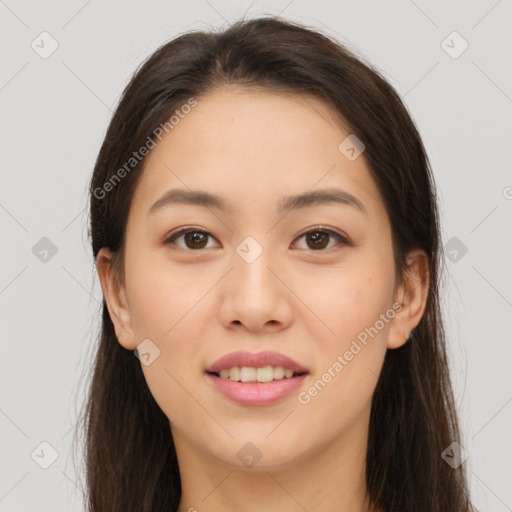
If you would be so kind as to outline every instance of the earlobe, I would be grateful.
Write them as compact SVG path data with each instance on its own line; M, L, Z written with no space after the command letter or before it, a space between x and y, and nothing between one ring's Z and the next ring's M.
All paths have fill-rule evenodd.
M387 348L391 349L395 349L400 347L406 344L411 338L412 333L410 332L402 333L398 331L397 332L393 332L389 335L388 339Z
M420 249L414 249L407 255L408 268L403 281L398 290L396 300L400 303L402 307L393 320L389 333L387 345L389 349L393 349L398 348L407 343L411 336L411 332L419 323L425 311L429 288L429 264L428 257L424 251Z
M122 283L115 269L114 259L114 255L108 248L104 247L98 253L96 260L96 266L104 297L109 313L111 319L113 323L118 341L125 349L134 350L137 346L132 326L130 313L127 300L125 287Z

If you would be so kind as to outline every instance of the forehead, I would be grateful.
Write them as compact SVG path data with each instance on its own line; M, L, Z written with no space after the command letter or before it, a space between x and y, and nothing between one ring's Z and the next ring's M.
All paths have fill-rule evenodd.
M261 90L224 88L197 98L197 105L186 115L180 116L179 120L148 155L132 204L148 209L163 193L172 188L207 190L225 198L231 208L240 208L257 202L262 208L279 208L278 199L285 195L299 194L317 188L339 188L360 199L370 209L379 209L380 195L367 166L363 155L351 161L338 148L351 133L343 125L339 115L325 102L310 96L269 92Z

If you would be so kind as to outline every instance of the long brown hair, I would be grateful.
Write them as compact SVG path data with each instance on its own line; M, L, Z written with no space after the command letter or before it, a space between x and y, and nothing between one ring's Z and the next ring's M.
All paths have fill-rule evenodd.
M400 280L407 271L405 256L409 248L420 247L429 257L429 290L425 312L408 343L397 349L388 350L372 401L366 468L368 494L375 507L384 511L472 512L464 464L453 469L441 455L453 441L462 444L450 377L439 297L442 266L438 205L430 164L415 124L397 93L373 66L332 38L297 23L270 16L235 22L224 31L195 31L183 34L160 47L136 72L123 92L98 155L90 185L90 234L94 258L102 247L108 247L122 262L125 228L132 195L144 167L144 158L127 168L134 151L155 139L155 128L167 124L171 115L183 105L225 85L261 88L319 98L327 102L365 146L364 156L383 197L392 228L392 238L396 275ZM167 512L177 510L181 494L179 466L168 420L155 401L145 381L138 358L119 344L105 302L103 302L101 331L89 387L80 422L85 461L87 507L90 512Z

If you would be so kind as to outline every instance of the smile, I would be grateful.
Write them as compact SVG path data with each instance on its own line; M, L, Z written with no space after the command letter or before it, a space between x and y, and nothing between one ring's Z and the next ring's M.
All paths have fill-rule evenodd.
M291 378L308 372L296 372L292 369L281 366L280 365L276 366L267 365L267 366L257 368L253 367L241 367L235 366L223 369L219 372L213 372L218 376L224 379L229 379L233 381L250 382L258 382L263 383L270 382L274 380L281 380L285 378Z

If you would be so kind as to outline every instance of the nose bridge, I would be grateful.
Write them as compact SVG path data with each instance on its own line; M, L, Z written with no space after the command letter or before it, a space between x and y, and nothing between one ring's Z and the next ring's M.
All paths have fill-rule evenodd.
M257 261L265 252L267 259L269 255L268 244L265 250L263 246L254 236L250 235L242 240L238 245L235 250L238 255L246 264L250 265ZM266 236L265 242L268 238ZM261 239L261 235L259 238Z
M241 241L235 249L236 257L234 258L235 274L234 278L241 284L237 289L244 288L244 293L251 292L256 293L264 291L263 288L268 291L269 284L271 288L277 284L273 282L275 277L268 267L272 268L272 260L273 256L272 252L267 243L265 247L253 236L249 235Z
M286 296L286 288L275 275L275 255L271 248L267 248L253 236L247 236L235 248L232 261L233 269L229 277L229 284L225 290L221 307L221 315L224 323L229 324L234 322L241 323L253 330L260 329L268 323L273 323L287 324L291 318L291 308Z

